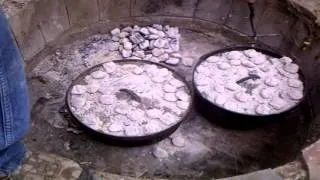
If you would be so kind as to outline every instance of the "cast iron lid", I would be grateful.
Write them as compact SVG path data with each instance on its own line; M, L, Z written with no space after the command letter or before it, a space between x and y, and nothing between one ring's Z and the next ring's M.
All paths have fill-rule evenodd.
M186 119L192 107L193 100L192 95L192 90L184 78L168 66L161 64L143 60L131 60L128 59L124 60L120 60L110 61L113 63L120 66L125 65L137 65L138 67L146 65L152 65L160 69L166 69L172 73L173 78L183 83L183 86L182 86L189 95L189 105L185 109L183 113L179 116L179 120L175 121L174 123L159 131L142 135L134 135L130 136L126 135L116 135L111 133L107 133L104 131L95 129L89 126L88 124L84 123L84 117L79 115L76 110L71 103L71 99L73 95L72 92L73 88L78 85L87 85L85 79L93 73L104 69L103 66L105 63L97 65L87 70L78 76L73 82L69 88L67 92L66 99L67 106L69 111L79 125L95 135L98 136L107 142L108 140L113 141L113 140L126 143L147 143L151 141L159 140L168 136L176 130L182 121ZM123 93L127 93L129 97L138 102L140 98L137 94L130 90L126 89L119 89ZM105 119L101 121L108 121L108 119Z
M291 56L284 55L284 53L281 53L277 51L265 48L248 46L235 46L231 47L228 47L211 52L200 57L199 61L194 65L193 72L193 81L192 79L193 86L195 93L195 97L197 101L204 102L203 104L209 105L213 108L217 108L229 113L230 114L249 117L255 118L256 117L267 117L265 118L276 116L282 114L284 114L293 110L304 100L307 94L308 90L304 75L302 71L301 67L299 67L299 72L298 70L299 78L303 83L303 98L298 101L295 105L283 111L270 114L266 114L262 115L258 114L249 114L240 112L232 111L228 109L218 105L212 102L202 95L202 94L199 90L195 82L195 74L198 66L208 58L212 56L215 56L220 55L227 52L236 51L242 51L250 49L253 49L263 54L274 58L289 57L293 60L293 64L297 62L295 58Z

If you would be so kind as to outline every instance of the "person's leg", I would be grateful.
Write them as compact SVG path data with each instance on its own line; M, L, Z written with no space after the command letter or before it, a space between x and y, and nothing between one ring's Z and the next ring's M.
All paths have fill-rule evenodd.
M0 176L11 174L20 164L24 156L24 148L20 141L22 139L29 127L29 106L26 80L21 55L11 34L9 26L4 15L0 10Z

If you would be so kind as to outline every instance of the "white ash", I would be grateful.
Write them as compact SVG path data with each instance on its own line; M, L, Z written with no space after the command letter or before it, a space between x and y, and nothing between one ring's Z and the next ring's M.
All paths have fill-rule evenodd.
M164 62L170 65L175 65L180 63L182 57L179 53L180 49L180 35L178 27L163 26L158 24L154 24L151 26L141 27L137 26L131 27L129 26L122 29L116 28L110 31L111 36L111 40L115 42L110 43L109 51L119 51L121 56L126 59L140 59L147 60L155 62ZM193 62L193 59L188 59L188 58L182 61L185 66L192 66Z
M136 62L120 64L121 60L105 63L89 75L86 76L81 84L74 85L71 91L71 108L74 113L79 116L84 123L96 130L109 134L117 136L142 136L158 132L164 130L177 123L183 117L190 105L191 98L186 84L180 80L175 78L172 72L165 68L159 67L155 65L145 64L141 62ZM88 115L96 117L89 120L84 118Z
M194 80L197 88L203 96L213 103L219 106L232 111L246 114L259 115L264 115L280 113L289 109L298 104L303 97L304 88L303 83L300 79L298 73L299 69L298 65L293 63L292 59L288 57L276 58L270 57L259 52L253 49L242 51L235 51L223 53L219 55L209 57L197 67L194 76ZM250 79L240 82L238 81L250 76L248 75L255 75L260 78L254 79Z
M156 147L154 151L153 150L153 154L155 157L160 159L167 158L169 155L167 151L159 147Z

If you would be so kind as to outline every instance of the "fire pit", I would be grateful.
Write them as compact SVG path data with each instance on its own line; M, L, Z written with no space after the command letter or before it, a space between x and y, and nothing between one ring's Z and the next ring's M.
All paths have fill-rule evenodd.
M319 138L319 123L315 119L314 112L319 113L319 94L317 90L319 83L319 63L315 57L319 57L317 35L319 31L309 14L284 1L261 0L253 5L254 13L253 21L255 32L251 29L249 5L243 0L224 1L220 0L103 0L59 0L55 1L41 0L26 0L16 6L20 11L13 10L9 16L10 24L26 62L32 109L32 131L26 139L27 146L32 150L54 153L76 160L84 168L103 169L108 172L136 177L150 178L195 179L209 179L226 177L278 166L293 160L301 153L307 139ZM182 122L177 130L168 137L150 145L132 148L112 146L96 141L75 124L72 115L67 108L65 100L67 91L80 74L100 64L121 59L135 59L138 63L141 59L167 65L182 76L188 83L192 85L193 69L202 55L227 47L246 43L258 45L268 50L273 49L284 51L290 57L297 57L295 62L303 72L301 76L305 91L301 100L294 109L295 113L289 113L282 119L258 128L242 131L227 129L210 122L211 118L207 118L191 108L189 119ZM217 112L212 119L219 120ZM125 97L131 97L125 92ZM166 87L168 91L173 87ZM170 94L167 99L173 98Z

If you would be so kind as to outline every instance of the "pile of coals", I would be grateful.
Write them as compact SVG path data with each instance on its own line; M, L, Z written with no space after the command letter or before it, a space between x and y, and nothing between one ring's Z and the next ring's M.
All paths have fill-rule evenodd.
M158 24L153 24L155 25L144 27L140 27L136 25L132 27L130 26L120 29L121 28L116 28L111 31L111 38L113 42L110 44L109 49L111 51L119 51L123 58L132 59L139 59L148 60L154 62L164 62L171 65L175 65L181 62L181 55L179 54L180 44L180 35L178 27L163 26Z

